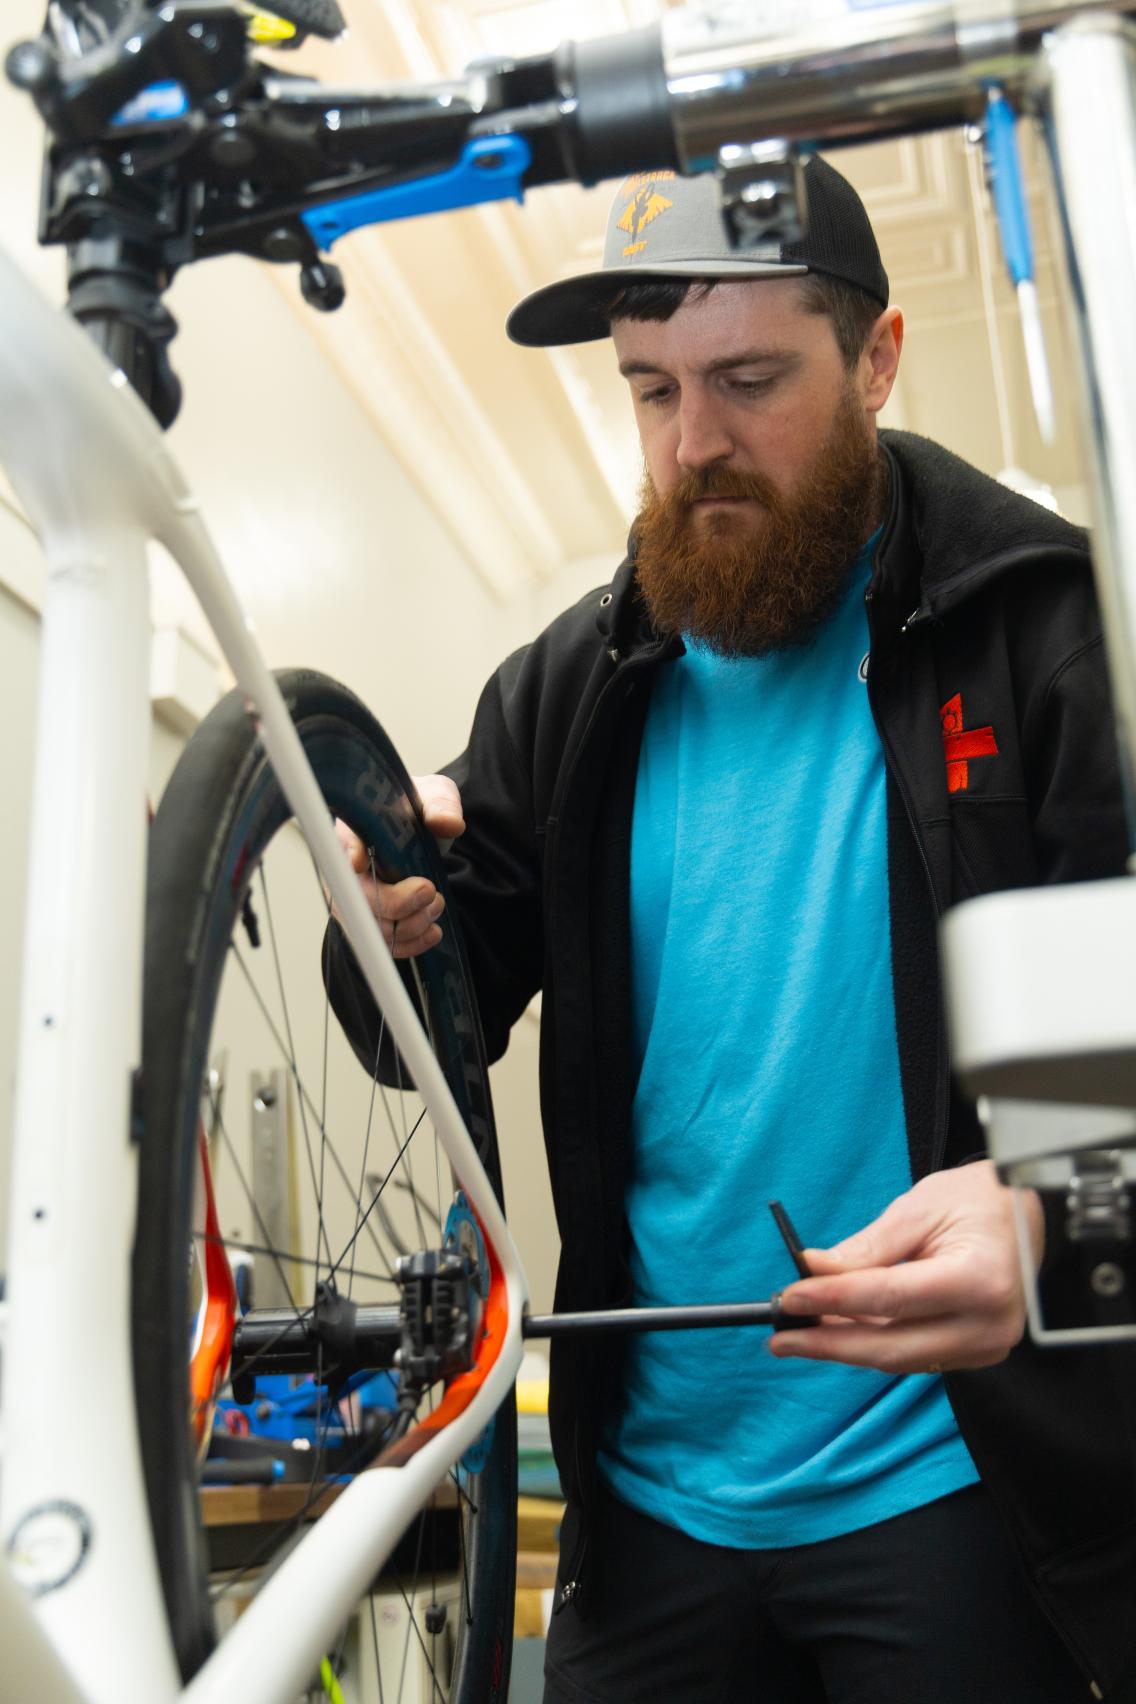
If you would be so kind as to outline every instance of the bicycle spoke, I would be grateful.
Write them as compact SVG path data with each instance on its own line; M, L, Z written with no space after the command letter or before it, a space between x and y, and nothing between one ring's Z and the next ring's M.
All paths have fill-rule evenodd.
M300 1079L296 1058L287 998L284 989L277 942L263 861L259 865L261 891L268 922L269 933L288 1044L288 1055L293 1077L298 1087ZM316 1196L318 1217L316 1256L318 1261L319 1243L322 1237L330 1262L330 1247L322 1214L322 1195L316 1183L315 1167L303 1097L301 1095L300 1112L309 1167Z
M369 1155L378 1078L379 1056L382 1044L382 1029L381 1029L372 1076L367 1119L364 1136L363 1153L360 1164L360 1180L356 1195L356 1217L353 1235L356 1239L361 1226L363 1192L367 1184L367 1162ZM350 1297L352 1293L356 1274L356 1265L353 1257L348 1280L347 1292ZM383 1227L390 1241L390 1231L385 1223Z
M353 1233L357 1236L360 1226L361 1203L367 1176L367 1161L369 1156L376 1095L379 1081L379 1072L386 1027L385 1012L380 1015L380 1023L372 1072L362 1160L360 1166L360 1181L356 1196L356 1222ZM378 875L373 850L368 851L369 874L374 878ZM348 1283L348 1295L352 1294L355 1275L355 1263L353 1258ZM389 1239L390 1232L384 1224Z
M211 1601L218 1602L251 1573L255 1572L266 1559L295 1536L301 1524L321 1498L334 1488L325 1483L316 1484L309 1482L308 1493L300 1509L281 1523L281 1532L275 1532L259 1546L247 1560L210 1593ZM345 1474L364 1465L372 1446L369 1439L366 1446L347 1458L342 1465Z
M413 1172L408 1158L406 1166L406 1175L411 1188L411 1197L421 1247L425 1247L427 1239L419 1205L417 1191L414 1187ZM394 1050L396 1085L395 1086L398 1093L403 1133L406 1137L406 1112L404 1088L402 1077L402 1059L397 1044ZM391 949L393 954L397 937L398 923L392 926L392 940ZM409 1147L409 1137L403 1142L403 1152Z
M407 1135L401 1148L364 1214L359 1226L338 1258L331 1266L329 1276L333 1278L356 1243L361 1232L366 1225L381 1196L382 1191L388 1183L426 1114L425 1107Z
M256 982L239 948L231 942L230 950L234 953L255 1001L284 1059L289 1061L289 1051L264 1001ZM391 1179L408 1146L408 1138L398 1147L398 1134L383 1084L374 1076L371 1081L376 1085L386 1113L387 1123L397 1148L395 1162L385 1176L379 1192ZM428 1239L421 1215L421 1201L410 1177L405 1183L400 1182L396 1187L405 1187L410 1193L420 1234L421 1247L427 1246ZM352 1189L335 1143L327 1135L327 1148L342 1182L357 1203L360 1194ZM369 1228L368 1233L376 1250L385 1262L393 1280L393 1268L380 1242ZM297 1078L296 1085L303 1102L316 1117L314 1105L302 1080ZM369 1209L356 1226L356 1238L369 1219ZM409 1135L413 1136L419 1127L426 1112L425 1106ZM342 1257L331 1265L330 1275L334 1276L342 1263ZM396 1050L396 1064L401 1078L401 1062ZM405 1132L405 1109L403 1105L402 1127Z
M367 1605L370 1627L373 1658L374 1661L379 1704L384 1704L384 1691L375 1604L374 1581L367 1593ZM349 1405L348 1417L345 1423L349 1426L355 1425L353 1415Z
M252 1254L262 1254L272 1257L277 1253L269 1244L262 1244L223 1235L211 1236L206 1233L194 1231L194 1240L205 1246L218 1246L228 1251ZM396 1285L397 1281L388 1276L360 1270L357 1275L362 1279L370 1283L386 1285ZM310 1257L288 1254L289 1264L319 1268L320 1263Z
M402 1667L400 1673L400 1692L404 1684L405 1668L410 1645L411 1633L416 1638L423 1657L429 1670L434 1688L440 1690L434 1658L428 1648L412 1608L412 1598L401 1578L395 1576L396 1584L408 1611L408 1623L404 1643ZM425 1510L418 1517L418 1533L414 1572L417 1578L425 1527Z
M462 1586L463 1604L467 1625L472 1626L473 1618L472 1602L470 1596L468 1573L468 1558L466 1550L465 1525L459 1516L459 1541L461 1561L460 1573Z
M245 978L254 1000L284 1058L287 1059L287 1049L276 1025L269 1012L254 978L239 949L230 942L230 948ZM345 1189L354 1196L358 1193L353 1190L347 1172L339 1156L337 1146L328 1135L327 1142L328 1152ZM393 1280L393 1269L378 1238L370 1230L369 1235L376 1252L386 1265L389 1275ZM314 1115L314 1104L301 1080L296 1085L302 1099Z
M218 1107L215 1112L215 1123L251 1210L266 1241L266 1250L275 1267L295 1320L302 1324L310 1315L310 1310L301 1310L292 1293L291 1285L278 1253L272 1246L262 1215L249 1186L235 1148ZM263 1358L288 1330L286 1325L276 1337L250 1360L247 1370L252 1371L257 1361ZM225 1378L217 1394L232 1390L231 1378Z
M380 1022L379 1035L376 1043L374 1064L372 1071L367 1120L365 1132L363 1154L360 1167L360 1183L357 1191L355 1234L356 1238L360 1228L360 1214L363 1191L367 1177L367 1162L369 1155L375 1103L379 1077L379 1071L386 1026L386 1018L383 1012ZM355 1264L352 1258L347 1294L351 1294L355 1276ZM369 852L369 866L372 877L376 874L374 854Z
M400 1254L406 1254L412 1251L399 1232L381 1197L375 1202L375 1213L383 1233L393 1248ZM418 1197L419 1210L432 1222L431 1236L436 1232L439 1241L442 1233L442 1223L434 1209ZM392 1178L390 1188L410 1194L414 1187L404 1179ZM376 1173L370 1173L365 1180L367 1187L372 1190L378 1189L382 1181Z
M279 1255L272 1246L268 1230L240 1162L236 1149L225 1124L218 1111L216 1121L225 1148L229 1156L239 1183L259 1229L267 1244L269 1253L287 1297L288 1303L299 1320L301 1316L299 1307L294 1298L290 1282Z
M371 1074L371 1101L368 1112L363 1173L365 1179L365 1163L370 1144L374 1098L376 1091L382 1102L388 1128L397 1150L401 1153L406 1147L399 1148L399 1132L379 1070L386 1033L386 1014L380 1013L379 1032ZM408 1190L414 1211L420 1247L427 1246L428 1238L422 1215L422 1198L414 1184L409 1158L406 1164L407 1177L396 1182L395 1186ZM405 1092L402 1080L402 1061L396 1045L392 1043L396 1084L400 1105L400 1123L405 1137ZM400 1253L408 1252L384 1212L380 1209L378 1216L385 1234ZM366 1028L365 1017L354 983L348 982L348 992L352 1008L362 1030ZM440 1060L444 1071L454 1069L463 1056L459 1049ZM370 874L377 879L378 870L372 851L369 861ZM420 980L414 970L420 1003L425 1004ZM440 1212L431 1214L440 1230L443 1218ZM434 1149L436 1166L438 1159L438 1143L435 1137ZM361 1200L361 1186L355 1197Z
M329 1032L330 1008L330 996L325 984L323 1011L323 1035L321 1081L321 1096L319 1120L320 1138L320 1154L318 1196L321 1209L324 1198L326 1150ZM330 923L332 912L330 893L325 887L314 858L311 847L305 842L310 862L324 905L324 929Z
M368 1596L368 1602L374 1660L379 1696L379 1704L384 1704L384 1691L379 1646L378 1632L373 1591Z
M401 1697L405 1684L405 1674L409 1653L411 1632L418 1631L410 1599L399 1581L399 1587L404 1599L408 1611L406 1632L404 1637L399 1679L399 1692ZM417 1547L413 1575L415 1581L418 1576L422 1546L425 1530L425 1509L418 1516ZM419 1635L424 1655L426 1645Z

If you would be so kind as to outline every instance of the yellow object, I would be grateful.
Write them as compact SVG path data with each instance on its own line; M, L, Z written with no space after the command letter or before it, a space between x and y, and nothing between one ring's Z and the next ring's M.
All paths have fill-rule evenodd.
M559 1531L564 1512L563 1501L520 1495L518 1499L518 1552L556 1555L559 1543Z
M247 34L250 40L261 46L270 46L291 39L296 33L296 25L270 12L245 8L248 17Z
M516 1387L517 1409L520 1414L539 1415L546 1414L548 1410L548 1378L518 1381Z
M520 1589L516 1593L514 1607L514 1638L545 1636L546 1629L541 1590Z
M329 1659L325 1657L321 1660L320 1671L320 1677L324 1692L331 1704L345 1704L344 1695L333 1672Z

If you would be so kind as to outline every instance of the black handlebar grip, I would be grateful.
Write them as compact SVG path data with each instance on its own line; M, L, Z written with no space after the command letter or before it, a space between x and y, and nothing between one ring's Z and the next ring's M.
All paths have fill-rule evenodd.
M181 384L170 363L166 342L128 320L116 316L97 313L76 312L73 304L69 304L70 311L114 366L120 369L163 429L168 429L179 412L182 394Z
M562 86L576 101L573 153L576 176L586 185L639 170L680 169L663 58L660 26L655 25L622 35L563 45L560 69Z
M240 1459L227 1458L208 1459L201 1465L200 1480L205 1485L274 1485L281 1477L276 1460L270 1455Z
M180 407L181 385L170 364L169 347L178 325L160 298L167 281L155 262L132 253L117 239L89 239L69 245L68 309L115 366L119 367L164 430L172 423Z
M280 0L280 4L266 8L304 31L326 39L335 39L346 29L346 22L336 0Z

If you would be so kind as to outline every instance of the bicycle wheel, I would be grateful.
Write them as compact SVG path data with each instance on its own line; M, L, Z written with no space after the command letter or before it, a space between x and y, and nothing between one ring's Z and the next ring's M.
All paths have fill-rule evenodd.
M392 1263L404 1251L437 1247L454 1216L452 1179L399 1059L381 1082L382 1024L375 1013L355 1012L354 1049L330 1015L320 965L329 909L317 872L239 695L233 692L204 721L180 760L152 825L148 876L138 1218L133 1263L133 1338L139 1432L158 1560L179 1662L187 1680L213 1647L218 1620L292 1542L336 1477L358 1467L390 1434L394 1400L361 1410L364 1395L324 1387L330 1369L317 1354L300 1441L268 1440L258 1470L285 1474L289 1512L227 1558L210 1586L196 1442L191 1428L186 1345L194 1325L202 1250L197 1155L203 1120L214 1151L217 1216L226 1253L251 1269L252 1322L264 1303L311 1320L318 1283L361 1304L396 1300ZM510 1397L476 1461L468 1457L406 1536L362 1612L345 1618L343 1638L327 1658L342 1694L351 1699L367 1681L384 1700L402 1696L393 1682L418 1674L413 1696L465 1704L506 1698L515 1570L516 1414ZM411 783L382 730L354 695L320 675L296 671L277 677L330 810L357 831L386 879L417 873L445 885L439 850L416 816ZM441 943L414 962L412 974L430 1041L499 1197L500 1172L483 1048L458 928L447 916ZM298 1391L295 1372L271 1386L222 1411L231 1431L256 1433L263 1412L285 1419ZM456 1235L465 1245L479 1233L458 1206ZM384 1623L398 1622L399 1634L379 1638ZM298 1458L307 1473L295 1490Z

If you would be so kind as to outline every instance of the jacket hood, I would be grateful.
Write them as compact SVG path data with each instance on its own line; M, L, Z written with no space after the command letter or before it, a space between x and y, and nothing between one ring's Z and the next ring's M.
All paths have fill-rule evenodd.
M890 615L897 628L936 618L1004 572L1023 565L1084 566L1089 546L1085 531L1000 483L933 441L908 432L885 430L878 435L891 480L888 513L876 554L875 585L880 615ZM635 534L629 537L627 554L597 606L597 626L605 647L627 651L658 640L634 585Z

